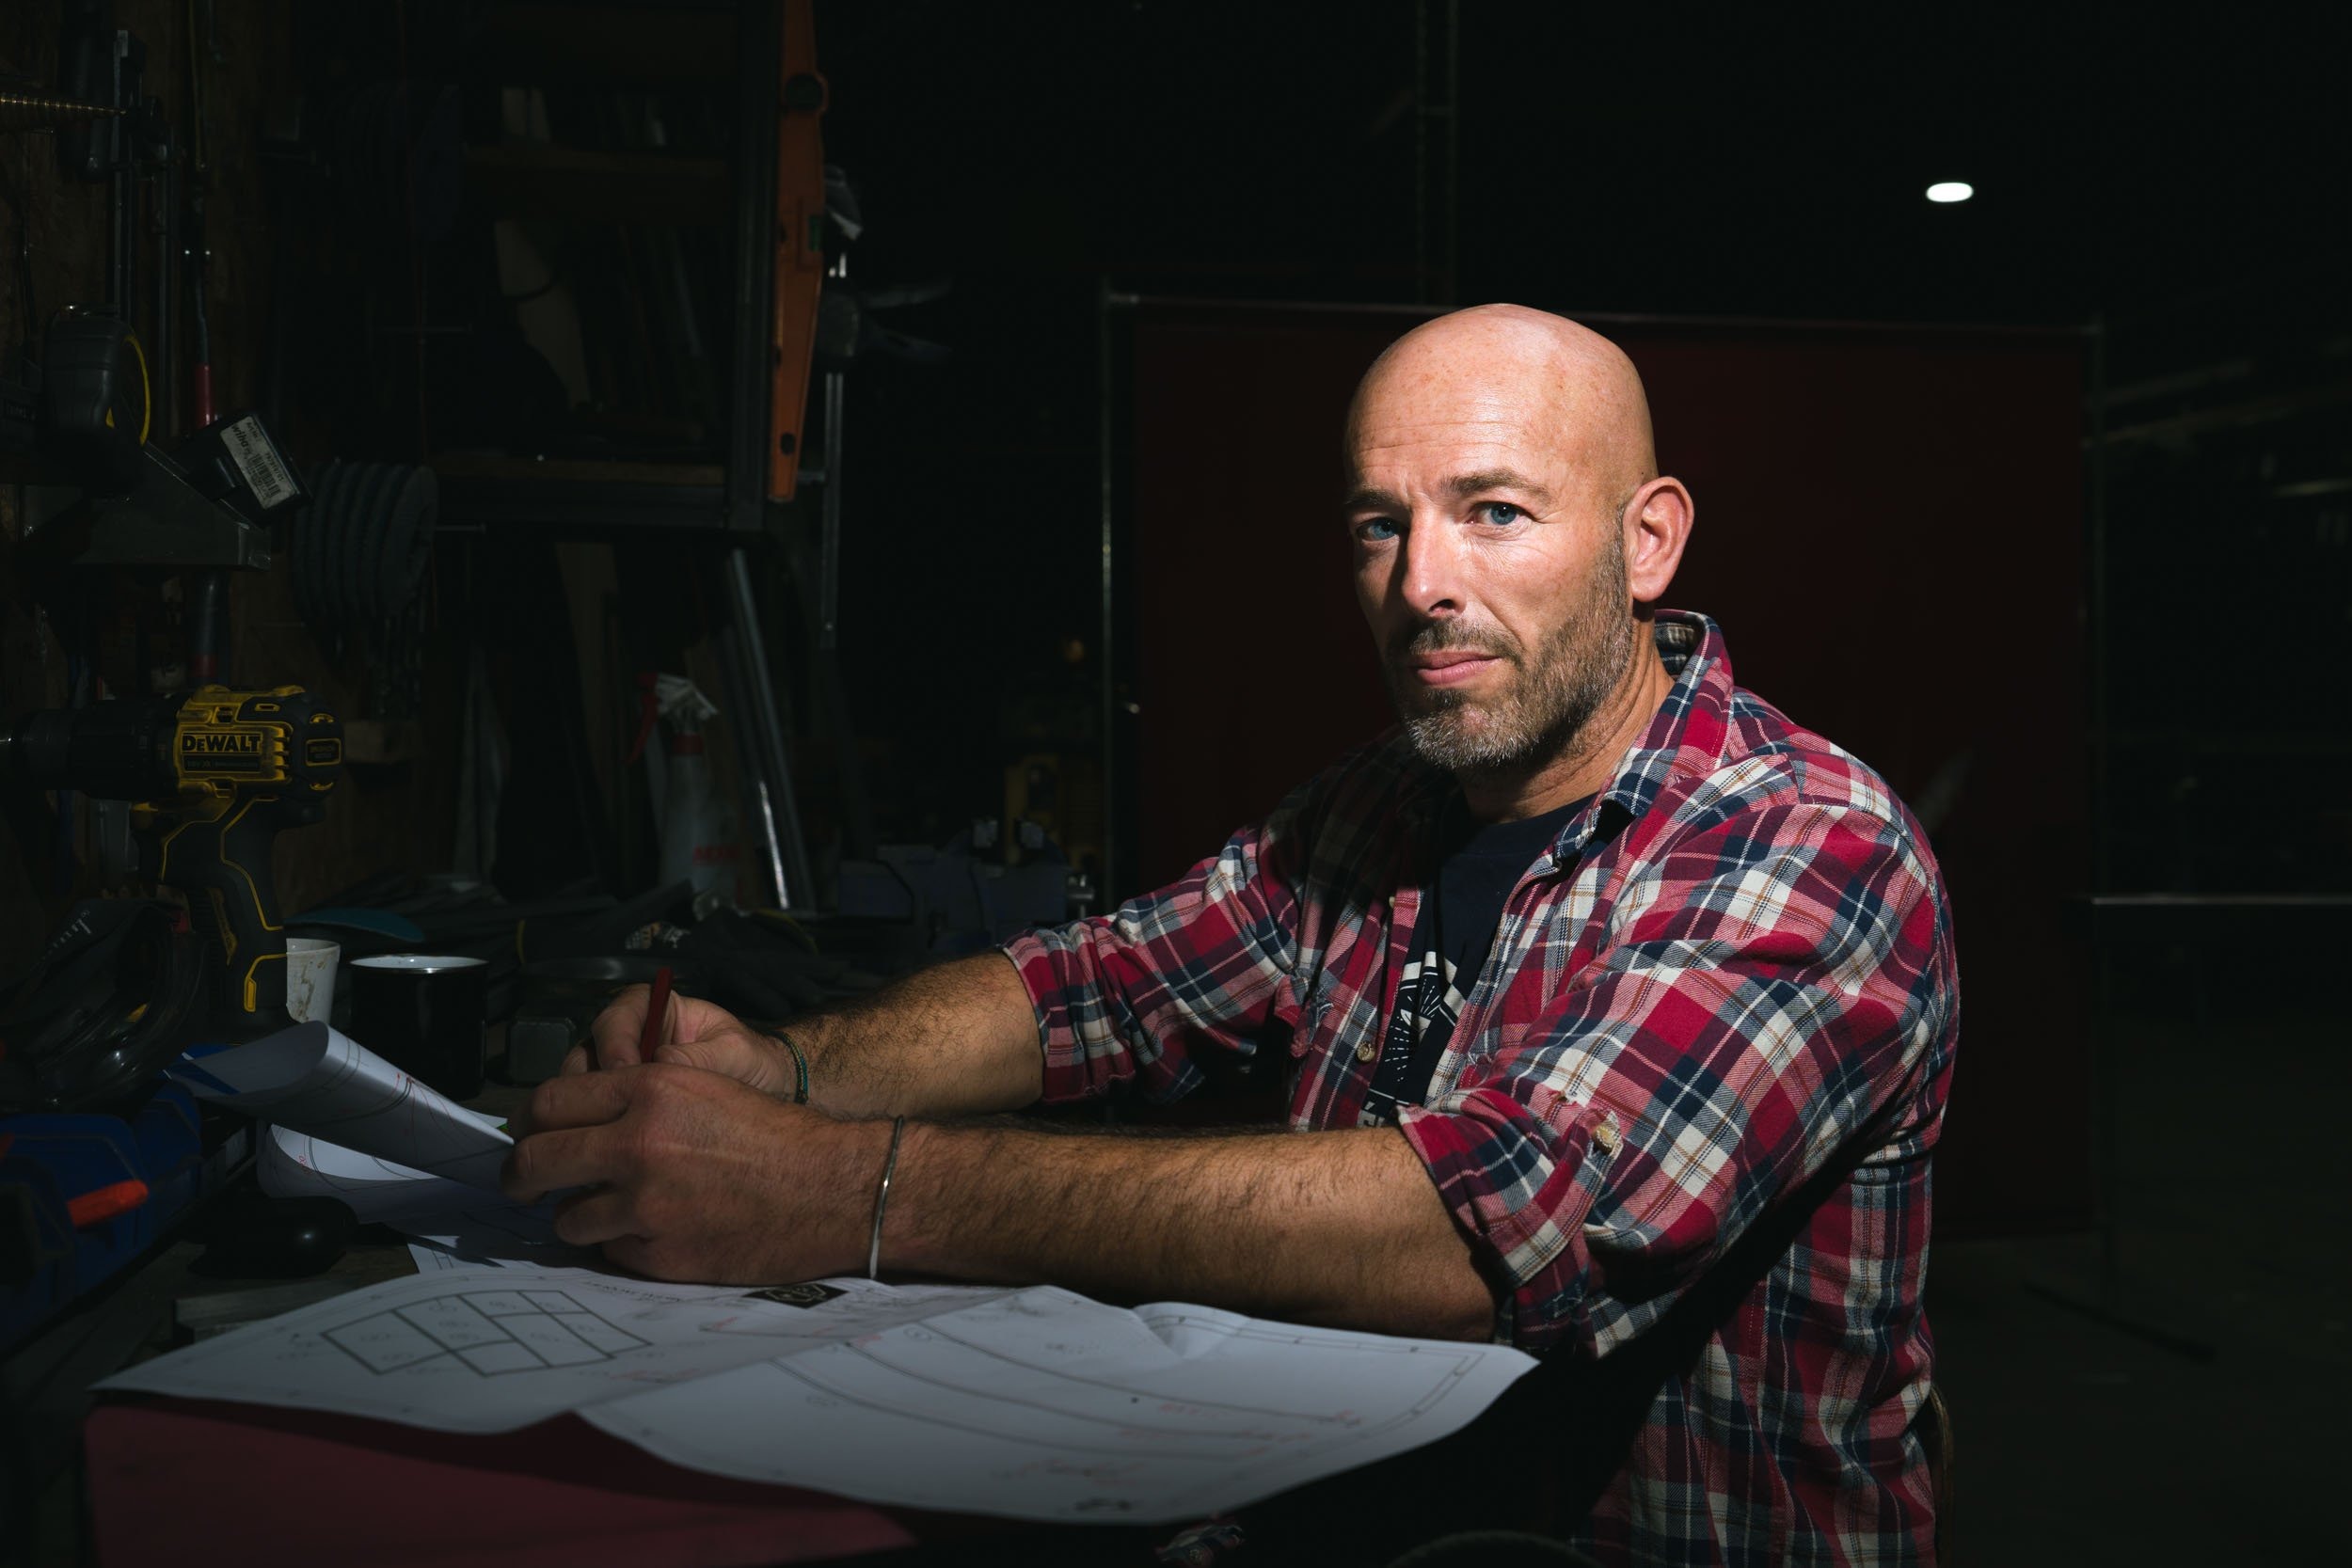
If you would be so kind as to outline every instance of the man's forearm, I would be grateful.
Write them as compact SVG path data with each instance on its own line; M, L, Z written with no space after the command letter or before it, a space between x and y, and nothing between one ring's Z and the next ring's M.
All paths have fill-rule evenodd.
M1179 1298L1283 1319L1436 1338L1484 1338L1491 1330L1496 1305L1419 1160L1394 1129L1215 1137L1141 1137L916 1124L908 1126L883 1226L882 1259L893 1271L1008 1282L1048 1281L1135 1299Z
M811 1101L840 1115L858 1117L903 1115L946 1117L1017 1109L1034 1103L1043 1092L1042 1055L1031 1001L1011 961L1000 953L987 953L934 966L847 1006L787 1022L783 1030L808 1060Z

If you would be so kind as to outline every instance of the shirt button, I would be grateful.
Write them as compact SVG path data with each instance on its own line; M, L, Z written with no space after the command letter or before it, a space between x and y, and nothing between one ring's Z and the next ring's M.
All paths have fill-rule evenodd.
M1595 1127L1593 1140L1604 1155L1615 1155L1620 1146L1621 1134L1613 1120L1604 1120Z
M1370 1041L1366 1040L1359 1044L1355 1051L1357 1060L1363 1063L1371 1063L1377 1053L1375 1046Z

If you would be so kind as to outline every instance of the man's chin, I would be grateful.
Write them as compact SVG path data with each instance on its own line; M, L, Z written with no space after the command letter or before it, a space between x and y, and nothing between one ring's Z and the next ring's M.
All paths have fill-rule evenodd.
M1478 716L1464 695L1460 692L1401 689L1392 693L1392 705L1400 721L1419 731L1435 727L1456 730L1467 722L1475 726Z
M1516 737L1499 734L1494 716L1477 707L1451 705L1434 712L1405 716L1406 728L1416 752L1426 762L1451 771L1480 770L1511 764L1524 749Z

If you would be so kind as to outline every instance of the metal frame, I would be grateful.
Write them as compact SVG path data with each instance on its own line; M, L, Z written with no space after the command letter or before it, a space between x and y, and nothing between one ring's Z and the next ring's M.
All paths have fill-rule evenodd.
M724 610L714 631L744 790L745 831L761 847L762 869L781 910L811 908L815 889L790 776L786 733L762 625L750 545L767 539L772 314L775 303L777 137L784 16L777 0L739 0L737 54L738 140L735 162L735 248L730 303L734 329L726 460L718 483L453 476L442 484L442 511L449 530L521 526L566 538L656 531L727 541L720 565ZM825 488L828 510L837 506L831 465Z
M719 484L540 479L528 477L446 477L441 489L442 515L453 526L531 527L572 537L644 529L755 537L764 534L770 384L769 320L773 302L777 149L772 130L780 98L778 54L782 38L782 12L777 0L739 0L737 87L739 144L733 168L735 245L730 300L736 331L728 377L730 400L724 477Z
M730 532L757 535L763 529L768 470L771 331L776 245L777 141L773 129L779 100L779 53L782 38L782 6L771 0L742 0L739 8L739 145L736 169L736 259L733 303L737 329L731 375L730 434L723 527Z
M768 849L778 910L807 910L815 906L814 887L775 693L764 644L747 552L739 546L729 551L725 568L728 604L734 612L733 635L722 641L732 647L736 666L734 705L748 721L735 726L739 757L753 787L744 804L761 816L755 828Z
M1115 475L1117 374L1111 313L1122 302L1104 278L1099 286L1097 307L1100 500L1100 591L1099 667L1101 673L1099 726L1103 863L1097 869L1100 894L1105 908L1111 907L1123 884L1117 876L1123 868L1120 833L1122 824L1117 798L1119 784L1116 689L1116 610L1114 586L1117 553L1118 494Z

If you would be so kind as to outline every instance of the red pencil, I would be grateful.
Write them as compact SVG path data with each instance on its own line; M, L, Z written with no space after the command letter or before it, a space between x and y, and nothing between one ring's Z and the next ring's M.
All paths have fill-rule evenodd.
M652 982L647 1011L640 1043L640 1061L648 1062L655 1060L655 1053L666 1036L666 1011L674 978L672 969L665 965L659 969Z

